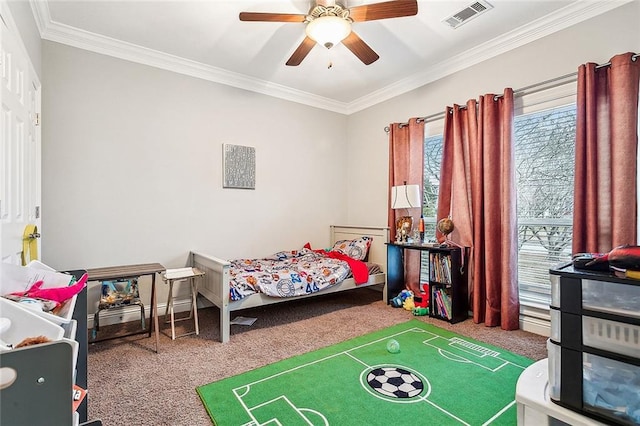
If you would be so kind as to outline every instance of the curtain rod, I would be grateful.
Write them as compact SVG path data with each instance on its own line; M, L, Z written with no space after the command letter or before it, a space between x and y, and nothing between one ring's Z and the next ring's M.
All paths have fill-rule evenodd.
M567 74L537 83L515 90L514 91L514 97L522 96L551 88L547 85L560 82L568 79L577 77L577 72L573 72L568 74ZM441 112L422 117L416 118L416 123L421 121L428 122L444 118L446 112ZM607 62L596 66L595 69L605 68L606 67L611 66L611 62ZM631 56L631 60L635 62L640 56L640 54L635 54ZM399 123L400 128L408 126L410 124L409 123ZM390 127L386 126L383 130L388 134L390 130ZM500 99L503 95L495 95L494 100ZM538 90L526 93L527 91L533 89L538 89ZM466 109L466 106L461 106L460 109Z

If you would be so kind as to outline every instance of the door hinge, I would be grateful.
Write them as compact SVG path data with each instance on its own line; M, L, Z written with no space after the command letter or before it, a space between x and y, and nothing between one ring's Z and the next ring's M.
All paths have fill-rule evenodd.
M35 126L39 126L40 124L40 113L36 113L35 115L34 124Z
M36 206L35 209L35 217L36 219L40 218L40 206Z

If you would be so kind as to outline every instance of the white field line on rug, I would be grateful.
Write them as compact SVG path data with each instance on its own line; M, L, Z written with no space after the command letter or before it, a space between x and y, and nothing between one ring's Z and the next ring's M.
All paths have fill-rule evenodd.
M487 426L489 425L496 419L515 404L517 403L514 399L512 402L508 404L499 411L492 417L485 422L482 426Z
M434 335L430 338L425 340L424 344L432 347L438 351L440 355L454 362L467 363L471 363L488 370L492 372L496 372L508 365L514 366L524 371L526 367L501 358L500 353L488 348L467 341L456 337L450 339L446 339L441 336ZM464 352L473 358L465 358L452 352L454 349L458 352ZM445 347L441 347L436 344L432 344L432 340L438 342L441 340L447 341ZM446 347L452 348L450 351L444 348ZM484 361L482 362L477 362L473 359Z
M299 408L293 403L284 395L257 405L250 409L245 405L243 403L246 412L250 414L252 410L255 410L274 403L278 401L284 401L291 409L299 414L301 418L307 419L307 417L304 413L306 412L314 414L323 420L325 425L328 426L329 423L326 417L321 413L319 411L307 408ZM255 418L251 414L252 421L240 426L258 426L259 424ZM310 426L312 425L310 422Z

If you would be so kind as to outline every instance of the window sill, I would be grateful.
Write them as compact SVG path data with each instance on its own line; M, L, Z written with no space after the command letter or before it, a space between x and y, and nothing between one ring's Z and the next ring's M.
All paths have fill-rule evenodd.
M550 325L550 320L549 307L542 304L534 303L526 301L528 302L521 302L520 311L520 328L521 330L549 337L551 328Z

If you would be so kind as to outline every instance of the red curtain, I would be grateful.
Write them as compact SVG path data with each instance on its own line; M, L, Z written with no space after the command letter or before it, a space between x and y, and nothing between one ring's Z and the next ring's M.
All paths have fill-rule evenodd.
M413 216L414 229L417 225L422 211L418 208L398 211L391 209L391 187L406 184L410 185L415 184L419 185L421 195L423 191L424 155L424 121L413 118L406 124L394 123L390 125L389 140L389 178L388 201L388 225L391 230L391 239L395 240L396 219L401 216L409 215ZM420 258L420 252L416 250L406 250L405 255L405 286L415 292L419 292Z
M455 105L446 110L440 188L438 204L438 219L451 216L456 229L451 239L462 245L471 247L468 273L474 322L510 330L519 329L519 301L517 277L517 226L513 129L514 106L512 89L507 88L501 97L489 94L467 102L466 108Z
M584 252L607 252L617 246L626 244L637 245L637 182L638 104L640 73L640 59L630 52L612 57L610 66L598 67L594 62L581 65L578 70L575 178L573 228L573 253Z

